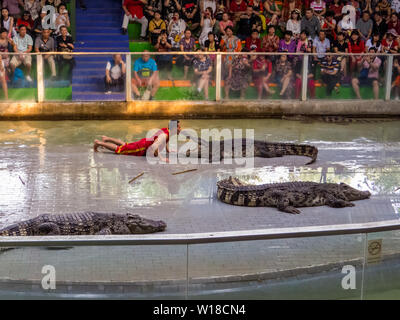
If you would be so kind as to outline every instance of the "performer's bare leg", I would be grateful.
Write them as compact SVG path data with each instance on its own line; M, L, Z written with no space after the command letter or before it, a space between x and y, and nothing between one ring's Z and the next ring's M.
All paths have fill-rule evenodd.
M113 143L108 143L97 140L94 141L94 145L93 147L95 152L97 152L99 146L103 147L111 151L113 151L115 152L118 147L118 145Z
M126 143L121 140L105 136L102 136L102 141L105 142L110 142L120 146L125 144Z

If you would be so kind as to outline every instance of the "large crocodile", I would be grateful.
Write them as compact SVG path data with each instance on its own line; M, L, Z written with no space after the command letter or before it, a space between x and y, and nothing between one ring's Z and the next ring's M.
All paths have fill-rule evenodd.
M162 221L156 221L140 217L140 216L128 213L123 215L105 213L87 212L82 213L66 214L55 215L44 214L29 220L23 221L0 230L0 236L34 236L57 235L100 235L123 234L141 234L158 232L165 230L166 224Z
M294 214L298 214L301 212L295 207L304 207L321 206L326 205L335 208L351 207L355 205L351 201L367 199L371 195L369 191L361 191L353 188L344 183L337 184L329 183L299 182L278 183L274 184L254 185L247 185L235 178L230 177L217 183L218 188L217 195L218 199L226 203L233 205L253 207L260 207L265 206L276 207L281 211Z
M400 118L396 117L390 118L355 118L343 116L317 116L295 115L290 115L288 116L282 116L282 120L299 121L303 123L310 123L315 121L322 122L338 124L346 125L349 124L370 124L375 123L388 122L399 121Z
M304 156L312 158L307 164L307 165L315 162L318 154L318 149L313 146L304 144L282 143L265 142L265 141L245 139L233 139L229 141L225 140L215 141L206 141L198 138L197 142L198 148L196 151L198 155L198 158L209 157L210 162L215 160L220 161L225 158L244 157L254 157L269 158L280 157L288 155ZM186 156L190 156L190 150L186 152ZM206 146L206 150L201 151L204 146ZM254 147L254 153L252 153L252 147Z

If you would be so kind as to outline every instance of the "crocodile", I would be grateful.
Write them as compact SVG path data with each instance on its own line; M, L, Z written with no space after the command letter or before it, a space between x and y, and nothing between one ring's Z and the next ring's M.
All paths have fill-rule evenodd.
M329 123L340 124L345 125L355 123L359 124L360 123L367 124L384 122L388 122L399 121L400 118L354 118L342 116L314 116L296 115L291 116L282 116L282 120L296 121L300 121L303 123L310 123L314 121Z
M158 232L166 230L166 223L162 221L156 221L140 217L140 216L128 213L123 215L108 213L86 212L81 213L59 214L58 215L44 214L31 219L14 224L0 230L0 236L35 236L58 235L103 235L126 234L141 234Z
M210 140L208 142L202 139L198 138L197 143L198 147L196 151L199 158L209 157L210 162L217 160L221 161L224 158L247 157L254 157L269 158L280 157L288 155L305 156L311 158L311 160L305 164L307 165L312 164L317 160L318 150L315 146L305 144L283 143L278 143L246 139L233 139L229 141L225 140L215 141ZM250 154L250 146L254 145L254 154ZM202 151L202 147L207 146L207 152ZM186 155L189 158L191 150L187 150ZM214 145L219 143L219 150ZM229 151L224 147L229 145ZM241 146L238 148L235 146Z
M301 211L296 207L304 207L321 206L326 205L335 208L351 207L356 205L350 201L368 199L371 195L369 191L362 191L355 189L344 183L337 184L331 183L298 182L278 183L258 185L246 185L236 178L231 177L217 182L217 196L219 200L228 204L240 206L257 207L275 207L280 211L298 215Z

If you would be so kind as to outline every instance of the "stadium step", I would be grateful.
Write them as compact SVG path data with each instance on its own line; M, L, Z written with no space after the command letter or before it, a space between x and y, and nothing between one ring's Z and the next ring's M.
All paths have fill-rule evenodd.
M77 8L76 33L75 52L129 52L129 36L121 34L121 28L123 16L122 4L120 0L84 0L88 9L84 11ZM107 96L104 92L104 83L105 69L107 62L113 58L109 55L93 55L91 56L76 56L76 65L73 71L72 99L86 101L103 101L124 100L124 93L113 93Z

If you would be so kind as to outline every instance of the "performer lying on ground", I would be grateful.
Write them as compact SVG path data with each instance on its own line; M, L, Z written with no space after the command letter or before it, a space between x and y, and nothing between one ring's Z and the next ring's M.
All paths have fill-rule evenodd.
M169 136L175 134L179 134L181 130L180 124L180 120L171 120L169 123L169 128L162 128L157 132L150 138L144 138L136 142L128 143L121 141L121 140L105 136L102 136L102 141L96 139L94 142L94 151L97 152L99 147L103 147L118 154L128 155L135 156L146 156L148 149L150 155L158 156L161 160L161 161L168 162L168 159L162 157L161 152L164 148L169 152L168 144ZM172 131L176 130L176 132Z

